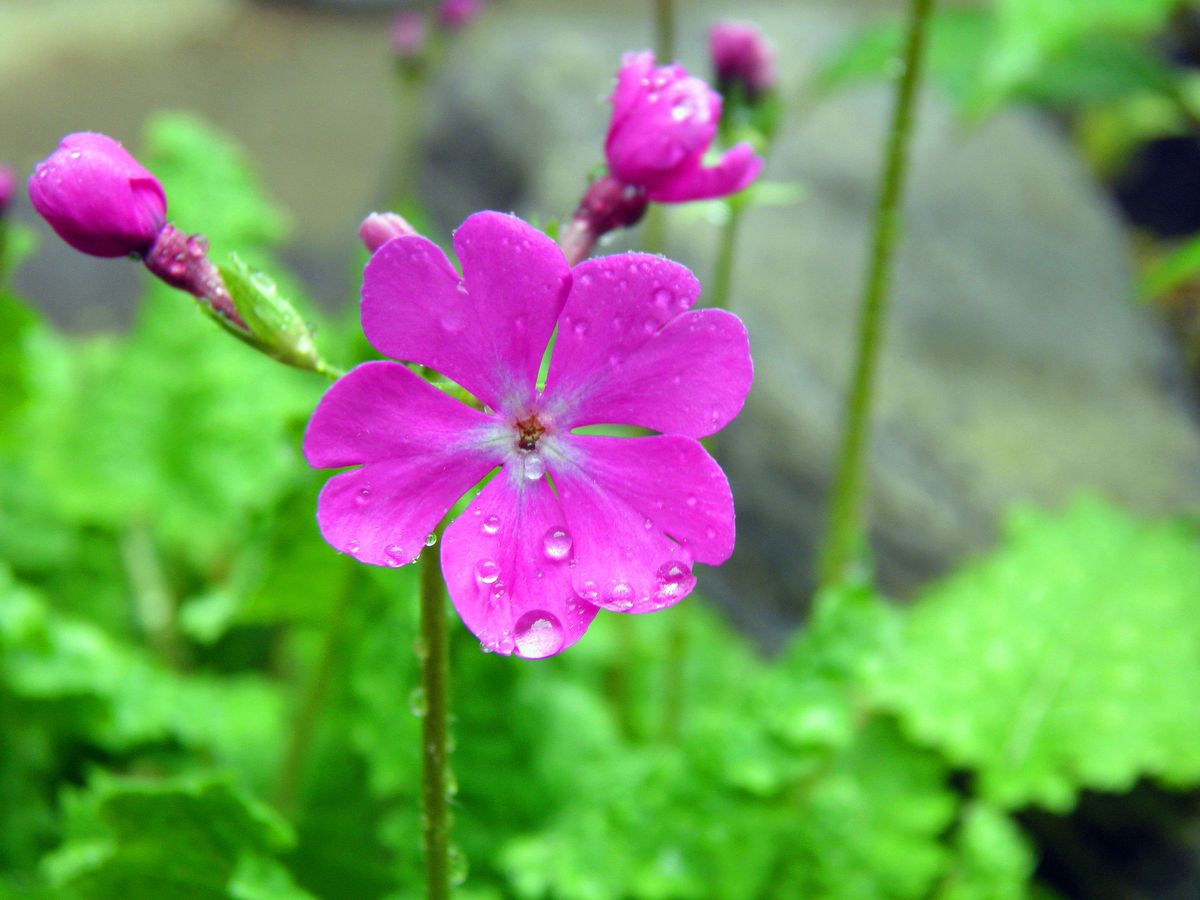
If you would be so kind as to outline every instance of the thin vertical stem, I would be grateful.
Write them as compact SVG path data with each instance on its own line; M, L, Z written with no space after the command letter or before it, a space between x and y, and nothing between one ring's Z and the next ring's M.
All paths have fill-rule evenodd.
M856 360L847 407L830 511L828 537L822 562L821 583L826 587L845 581L863 538L863 482L864 456L877 365L896 240L900 223L900 202L907 168L908 148L922 57L933 0L911 0L903 65L885 155L883 178L876 214L868 276L860 313Z
M661 738L669 743L678 739L682 727L686 682L685 671L689 647L689 624L692 611L690 606L681 606L671 611L672 618L668 634L664 662L663 703L662 709ZM690 603L698 602L693 598Z
M448 799L448 717L449 645L445 591L437 553L430 548L417 561L420 568L420 611L421 681L424 698L424 714L422 718L422 770L423 840L425 853L426 895L431 900L449 900L451 889L451 873L449 855L450 817Z
M716 262L714 268L709 304L716 308L727 309L730 295L736 239L742 208L741 202L735 197L727 202L727 217L720 232Z
M675 54L675 15L674 0L655 0L655 38L656 60L659 65L666 65L673 62Z
M171 668L181 668L186 661L186 655L178 633L176 601L169 588L150 529L144 522L134 522L120 538L120 553L129 581L137 617L151 647Z

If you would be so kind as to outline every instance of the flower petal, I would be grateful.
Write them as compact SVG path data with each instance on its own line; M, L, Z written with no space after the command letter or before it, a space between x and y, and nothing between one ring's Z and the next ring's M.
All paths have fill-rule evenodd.
M318 498L317 520L323 537L334 548L368 564L395 567L411 563L425 546L426 539L458 499L477 483L496 465L484 453L437 453L369 463L360 468L336 475L327 482Z
M563 315L549 371L545 393L546 408L563 430L590 424L627 424L696 437L716 432L740 412L754 374L746 331L738 317L719 309L685 312L699 294L699 284L685 267L659 257L637 254L624 254L585 262L575 268L575 281Z
M399 363L378 360L360 365L338 380L322 397L307 426L303 449L308 463L315 468L336 468L397 458L424 457L436 450L452 452L478 445L481 439L493 426L492 419L440 391Z
M502 470L475 498L464 513L446 529L441 550L442 568L452 602L466 626L478 636L486 649L507 655L515 653L530 659L554 655L579 640L596 614L596 607L579 599L572 588L570 574L574 559L572 544L557 497L544 479L529 483Z
M622 57L622 65L617 74L615 88L610 99L613 107L612 118L613 125L626 116L637 106L647 89L646 82L655 65L655 57L652 51L647 50L639 52L627 52Z
M597 467L601 478L596 477L586 453L571 464L559 462L552 471L577 559L571 578L577 594L588 602L616 612L641 613L655 611L678 602L690 593L696 583L691 571L692 556L687 548L669 537L647 511L631 505L624 494L613 490L609 478L629 474L639 481L662 474L629 467L619 458ZM583 435L567 438L577 448L576 440L594 440ZM631 492L641 501L644 487ZM614 438L618 441L654 440Z
M728 150L714 166L705 168L697 160L695 165L681 168L673 172L669 178L647 185L647 195L652 201L673 203L714 198L735 193L749 186L759 174L764 162L748 143L741 143Z
M436 389L396 362L372 362L361 365L336 382L319 403L305 434L304 451L309 463L317 468L364 464L361 468L331 477L319 495L317 517L322 534L331 545L365 563L394 567L410 563L423 548L425 539L456 501L500 462L500 455L487 441L493 421Z
M482 211L469 217L454 234L454 247L463 269L463 281L475 315L474 325L489 352L484 361L499 399L493 407L514 413L534 396L539 368L554 327L566 301L571 282L571 270L560 247L545 234L512 215Z
M449 377L490 406L498 409L525 402L534 390L538 366L570 284L570 272L562 252L548 237L512 216L487 211L470 216L455 234L455 246L464 270L463 283L440 249L429 240L418 236L396 238L378 249L365 268L361 312L365 335L378 351L394 358L426 365Z
M735 515L730 485L720 466L697 440L673 434L635 438L588 435L567 435L563 437L567 456L597 489L619 498L638 514L638 525L644 533L646 519L656 528L686 547L696 561L713 565L721 564L731 556L735 539ZM562 479L557 470L553 471L557 483Z

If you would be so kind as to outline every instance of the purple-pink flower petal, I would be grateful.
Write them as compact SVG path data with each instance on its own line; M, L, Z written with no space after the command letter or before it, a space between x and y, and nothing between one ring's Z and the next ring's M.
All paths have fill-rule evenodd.
M727 560L732 552L735 538L735 520L732 494L725 473L697 440L675 435L662 435L634 438L587 435L569 435L564 438L573 462L597 488L620 499L643 517L642 527L648 519L653 527L684 545L696 561L717 566Z
M369 564L395 567L411 562L424 546L425 539L455 502L499 463L499 455L486 441L492 427L487 417L442 393L396 362L371 362L358 367L338 381L322 399L309 423L303 449L310 464L319 467L362 466L329 479L319 497L317 518L323 536L335 548Z
M553 330L566 301L571 282L571 271L560 248L549 237L516 217L493 212L484 212L471 215L454 234L454 248L462 266L464 286L471 302L478 339L486 357L480 361L490 375L499 401L494 408L511 410L532 398L540 365Z
M424 364L452 379L492 408L499 409L526 402L532 395L541 357L570 285L570 271L561 251L548 237L515 217L487 211L470 216L455 235L455 245L464 273L462 280L438 247L423 237L394 238L373 255L364 272L362 316L365 335L375 348L389 357Z
M557 497L545 479L530 481L503 469L445 531L441 552L442 569L453 604L466 625L489 651L533 658L552 656L574 643L583 635L596 613L596 607L579 599L570 584L575 558L573 542Z
M684 599L694 587L695 579L691 570L693 557L687 548L669 537L652 516L656 509L644 510L631 505L625 497L611 490L609 480L599 481L582 458L573 464L559 464L552 469L577 561L571 572L573 590L585 601L615 612L642 613L658 610ZM621 459L613 459L604 475L621 472ZM654 473L640 473L640 477L654 477Z
M683 202L716 198L741 191L753 183L762 169L763 161L748 143L741 143L726 151L716 164L706 167L697 158L692 165L683 167L673 172L670 178L662 180L647 190L648 199L660 202Z
M562 317L545 389L546 405L563 429L595 424L629 424L697 438L718 431L740 411L753 379L746 329L735 315L719 310L687 311L699 294L700 284L685 267L660 257L641 254L626 254L587 261L576 267L574 284Z

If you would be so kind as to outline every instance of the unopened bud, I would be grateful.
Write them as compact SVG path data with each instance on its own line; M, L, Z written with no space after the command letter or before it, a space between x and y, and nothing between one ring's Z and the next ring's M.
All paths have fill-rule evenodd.
M393 212L374 212L365 218L359 228L358 235L369 252L373 253L390 240L399 237L416 235L419 233L401 216Z
M36 210L66 242L79 251L101 257L116 257L133 254L144 255L154 243L165 223L166 199L160 183L115 140L103 134L77 133L64 137L57 150L37 166L28 183L30 198Z
M0 217L4 216L11 202L14 195L16 183L16 175L12 168L4 165L0 165Z
M393 21L390 36L393 55L400 61L407 63L419 60L424 53L427 37L426 18L422 13L410 10L399 12Z
M485 7L484 0L442 0L437 11L437 23L440 28L448 32L456 32L467 26L483 12Z
M169 223L163 226L157 239L143 259L147 269L171 286L183 290L197 298L222 324L233 326L231 330L247 330L247 324L238 313L220 272L208 257L208 241L201 235L189 235Z
M570 264L574 265L586 258L600 237L613 230L634 225L641 219L648 205L647 195L641 187L624 183L610 175L605 175L591 183L580 202L571 221L561 232L559 243Z
M745 92L746 99L752 103L773 89L777 82L774 53L770 45L756 26L747 23L729 22L720 22L712 26L709 33L710 49L718 86L723 94L728 94L735 85L740 85Z

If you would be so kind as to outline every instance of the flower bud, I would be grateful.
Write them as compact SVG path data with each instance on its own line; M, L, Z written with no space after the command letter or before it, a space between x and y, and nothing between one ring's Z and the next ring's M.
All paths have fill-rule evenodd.
M0 217L4 216L15 192L16 178L15 173L12 168L5 165L0 165Z
M760 31L754 25L734 22L718 22L709 30L709 39L711 56L718 86L722 93L726 94L736 85L740 85L749 101L754 102L775 87L777 80L773 50Z
M165 224L166 200L161 184L116 141L105 135L93 133L76 133L65 137L55 152L37 166L28 183L30 198L36 210L67 243L84 253L102 257L115 257L132 254L143 255L150 249Z
M437 11L437 22L439 27L446 32L456 32L467 26L483 12L485 7L483 0L442 0Z
M569 223L560 231L559 244L572 267L587 257L598 239L611 230L634 225L640 220L649 203L641 187L624 183L611 176L602 176L590 185Z
M702 80L690 75L681 65L655 66L653 53L625 54L612 98L613 112L606 140L605 151L611 175L623 183L642 187L650 201L677 202L718 197L739 191L753 182L763 163L748 144L739 145L726 152L714 166L704 168L703 159L715 136L722 109L721 97Z
M419 12L409 10L400 12L393 21L390 36L393 55L402 62L411 63L420 59L425 49L427 33L425 16Z
M397 237L416 235L419 233L401 216L392 212L375 212L367 216L363 221L358 231L359 236L369 252L373 253L384 244Z

